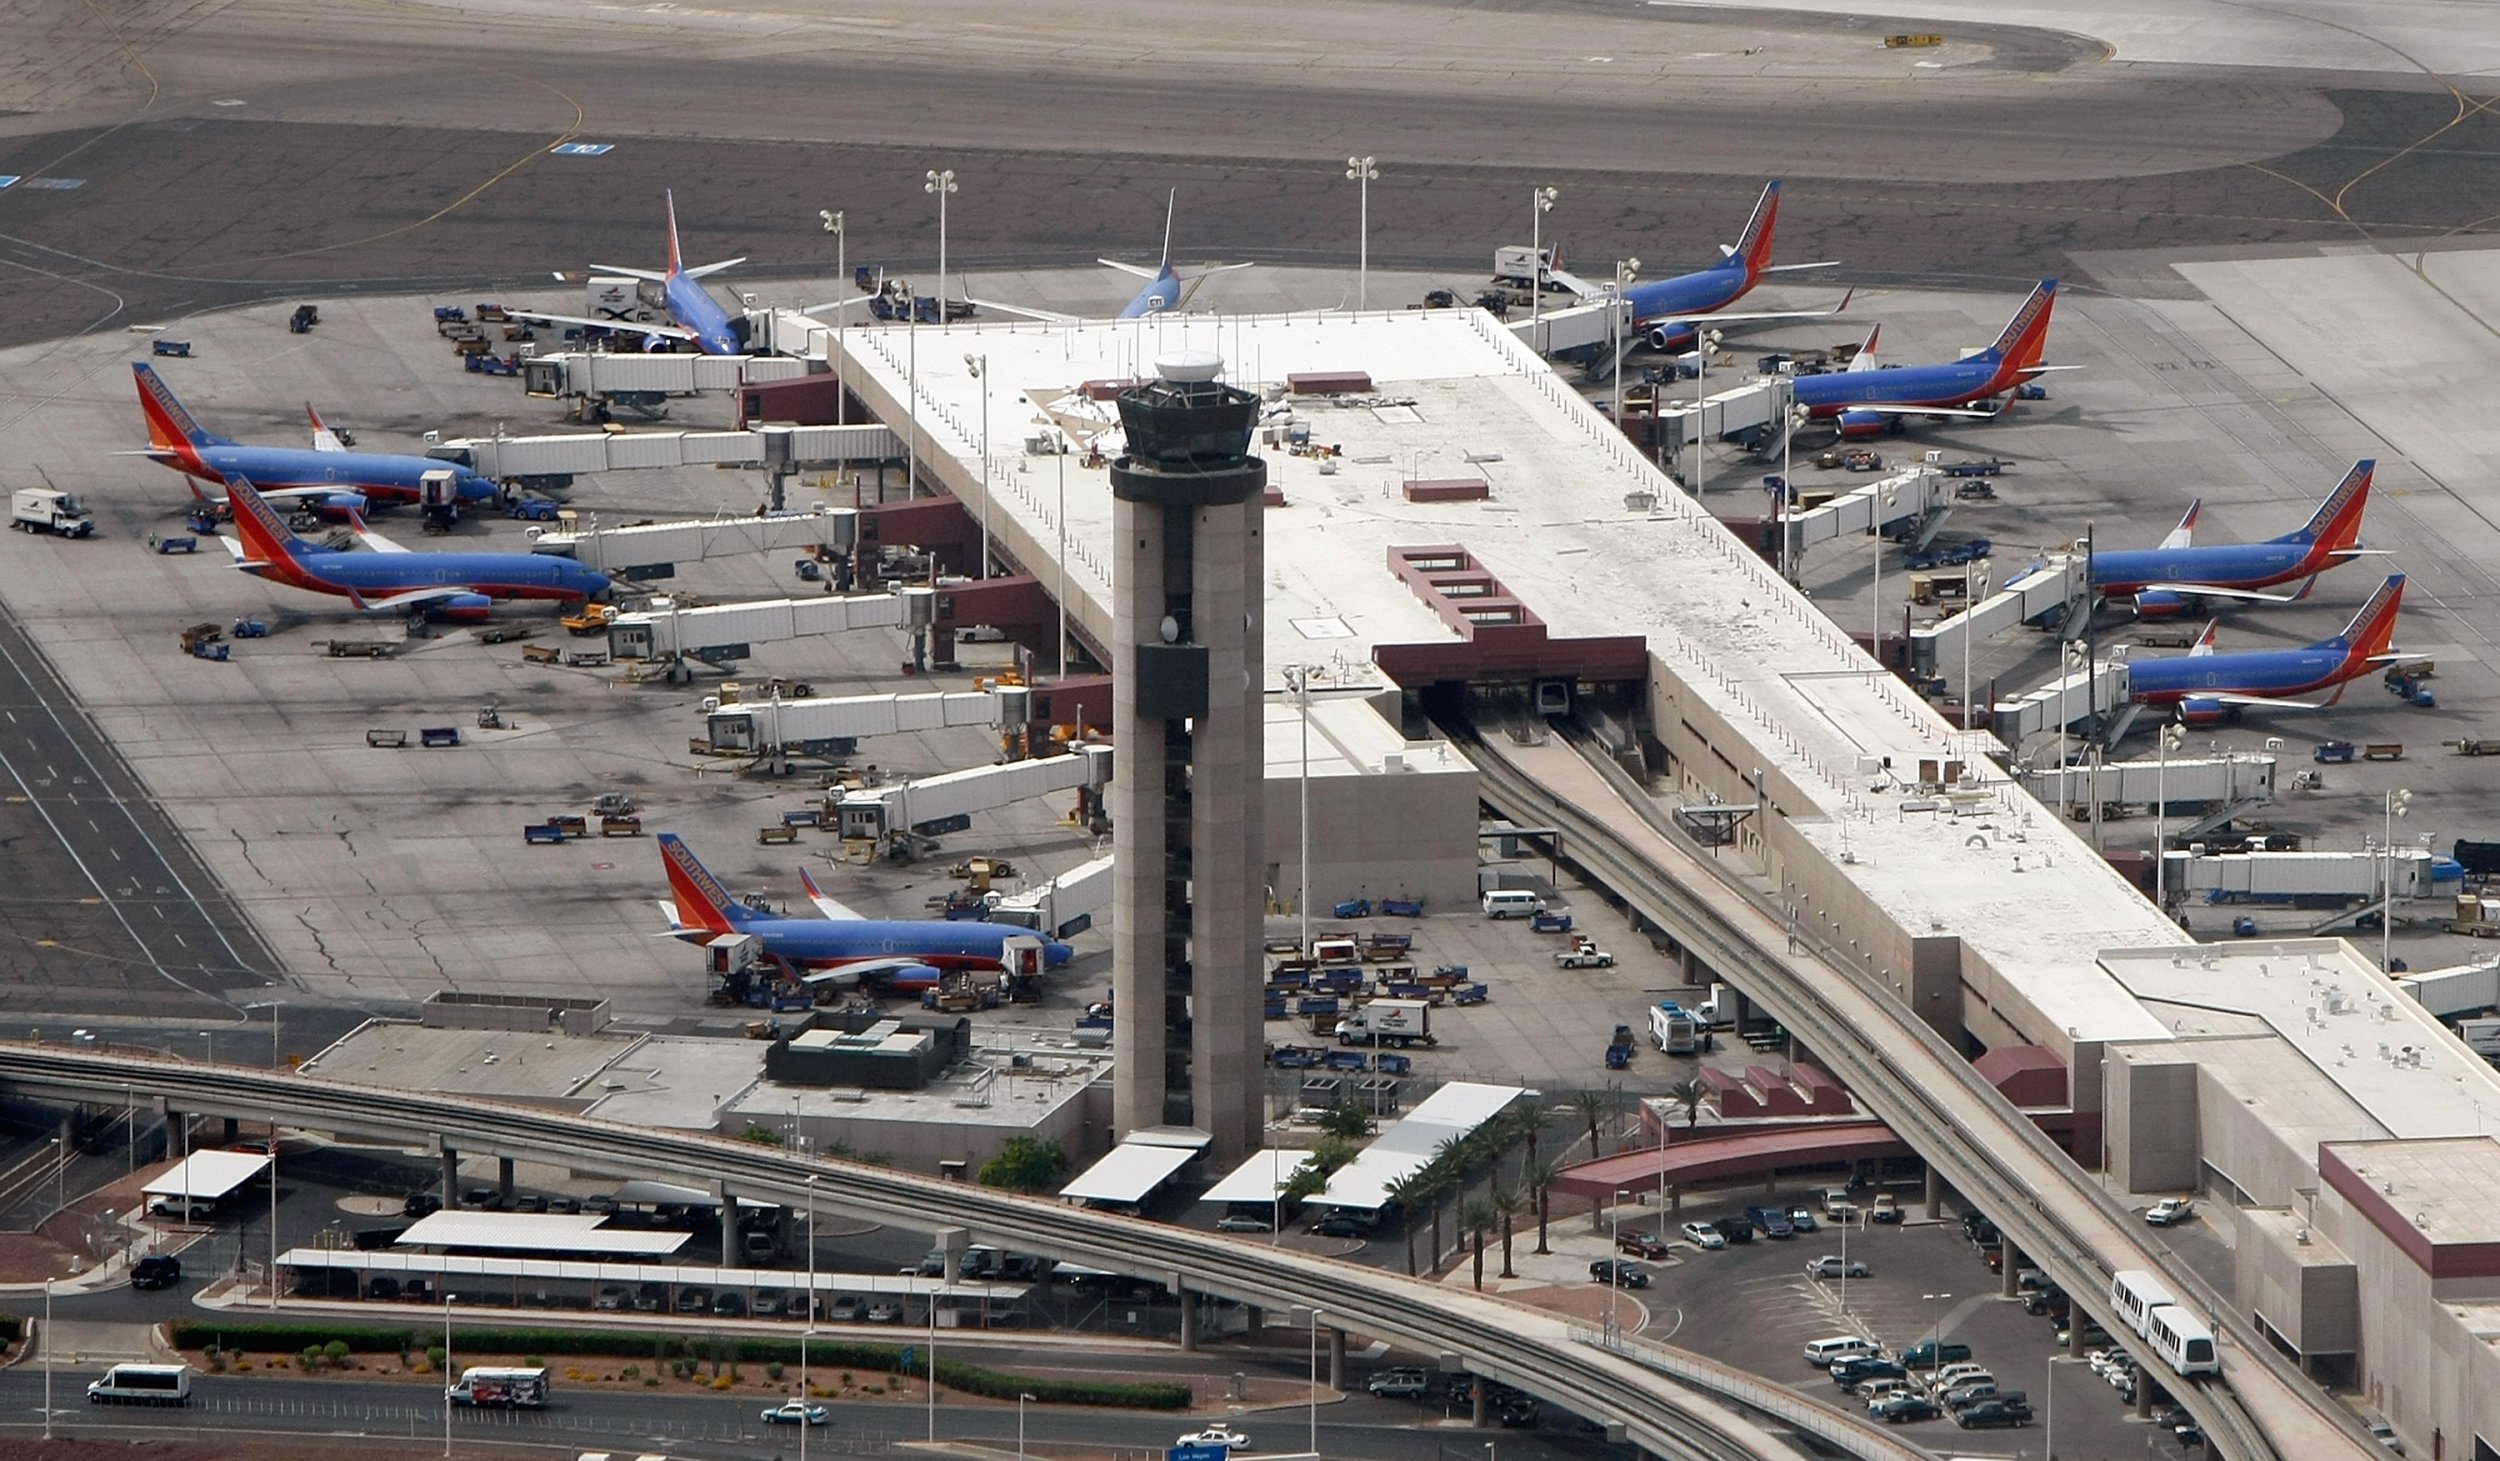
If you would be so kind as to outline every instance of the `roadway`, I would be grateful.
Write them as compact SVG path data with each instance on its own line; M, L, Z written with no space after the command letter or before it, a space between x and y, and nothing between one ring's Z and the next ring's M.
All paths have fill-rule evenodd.
M2137 1268L2162 1272L2211 1317L2223 1344L2224 1384L2178 1387L2223 1454L2247 1461L2375 1454L2370 1443L2334 1403L2275 1353L2218 1293L2144 1241L2141 1227L1941 1039L1864 981L1842 958L1822 956L1802 934L1795 944L1766 897L1748 896L1702 857L1655 826L1653 811L1628 799L1563 737L1536 747L1472 745L1486 803L1524 825L1559 824L1576 861L1717 970L1739 971L1742 989L1790 1030L1828 1071L1917 1150L1934 1171L1979 1203L2029 1262L2041 1267L2085 1310L2105 1315L2110 1273ZM2160 1370L2150 1351L2129 1342L2149 1372Z

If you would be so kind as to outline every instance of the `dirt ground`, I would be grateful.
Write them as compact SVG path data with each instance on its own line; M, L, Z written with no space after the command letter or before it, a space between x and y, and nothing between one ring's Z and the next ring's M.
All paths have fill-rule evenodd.
M224 1441L138 1441L126 1442L0 1437L0 1461L335 1461L341 1451L336 1438L251 1435ZM400 1443L359 1436L353 1445L358 1461L418 1461L442 1456L441 1442ZM579 1447L570 1443L540 1446L498 1441L491 1450L498 1457L531 1454L571 1456Z

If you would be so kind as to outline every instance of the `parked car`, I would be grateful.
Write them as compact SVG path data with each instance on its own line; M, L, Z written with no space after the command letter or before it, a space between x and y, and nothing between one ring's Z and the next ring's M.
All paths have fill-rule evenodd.
M1941 1400L1947 1410L1956 1412L1983 1401L2028 1402L2024 1392L2002 1390L1993 1378L1954 1386L1944 1393Z
M1420 1399L1431 1394L1432 1379L1423 1370L1401 1368L1381 1372L1373 1376L1366 1386L1368 1392L1377 1397Z
M1819 1230L1819 1222L1813 1209L1805 1204L1791 1205L1788 1211L1788 1217L1793 1230L1801 1233Z
M582 1204L574 1198L562 1196L551 1196L546 1199L545 1210L550 1215L567 1215L579 1213Z
M416 1192L407 1196L402 1203L402 1215L412 1219L421 1219L440 1211L443 1205L441 1198L433 1192Z
M1831 1375L1836 1385L1845 1390L1851 1389L1868 1381L1880 1379L1906 1380L1907 1372L1897 1360L1879 1356L1871 1356L1835 1362L1831 1368Z
M838 1322L857 1322L863 1317L865 1301L857 1296L845 1295L834 1298L827 1312L828 1319Z
M1650 1278L1647 1272L1629 1261L1608 1258L1597 1260L1589 1265L1591 1279L1625 1288L1642 1289L1649 1286Z
M620 1207L618 1201L613 1195L597 1194L580 1200L580 1210L584 1213L614 1216Z
M1712 1251L1725 1249L1728 1245L1727 1237L1715 1226L1697 1221L1683 1223L1680 1229L1681 1235L1699 1249Z
M1972 1359L1972 1350L1968 1344L1959 1342L1928 1340L1914 1345L1903 1351L1900 1357L1901 1363L1909 1370L1931 1370Z
M621 1312L630 1307L632 1302L630 1291L621 1285L606 1285L599 1289L594 1302L594 1308L600 1311Z
M465 1208L488 1210L499 1209L504 1201L498 1188L486 1186L474 1186L464 1190L460 1197L460 1205Z
M2027 1402L2008 1399L1981 1401L1955 1414L1956 1423L1966 1429L2027 1426L2031 1423L2032 1411Z
M1933 1419L1940 1414L1939 1407L1931 1400L1913 1391L1905 1391L1868 1403L1868 1416L1889 1423L1903 1423Z
M899 1322L903 1313L902 1304L892 1300L878 1300L869 1304L864 1315L866 1321L872 1323L890 1323Z
M2383 1446L2400 1456L2406 1454L2405 1442L2396 1433L2389 1422L2383 1419L2374 1419L2367 1424L2368 1433Z
M1794 1238L1796 1230L1790 1222L1785 1207L1758 1205L1746 1209L1745 1219L1767 1239L1784 1240Z
M1338 1210L1330 1213L1313 1224L1310 1230L1315 1235L1338 1237L1366 1237L1370 1231L1370 1224L1362 1217L1350 1211Z
M1805 1272L1808 1277L1818 1279L1850 1278L1854 1279L1871 1277L1871 1268L1860 1260L1844 1260L1836 1255L1824 1255L1807 1262Z
M1750 1221L1742 1217L1719 1218L1714 1225L1729 1244L1736 1245L1750 1244L1754 1236L1754 1229Z
M1272 1231L1272 1224L1267 1217L1236 1213L1224 1216L1215 1225L1217 1231L1231 1233L1264 1233Z
M676 1310L682 1313L703 1313L710 1308L711 1294L708 1288L700 1286L689 1286L680 1290L677 1297Z
M1661 1235L1644 1231L1623 1231L1616 1236L1616 1246L1619 1252L1645 1259L1655 1259L1667 1256L1673 1251L1671 1243Z
M537 1194L520 1194L513 1201L513 1211L520 1213L544 1213L547 1207L546 1198Z
M1894 1394L1915 1393L1905 1377L1885 1376L1864 1380L1851 1387L1849 1392L1864 1401L1873 1402Z
M1534 1426L1540 1417L1540 1406L1534 1399L1523 1396L1514 1396L1505 1400L1496 1411L1496 1418L1500 1426L1507 1428L1517 1428Z
M153 1216L188 1222L200 1222L214 1219L218 1205L210 1199L195 1197L161 1196L149 1201L148 1212Z
M389 1301L399 1299L403 1288L399 1280L378 1274L366 1281L366 1298L379 1301Z
M172 1256L158 1254L139 1259L132 1267L131 1284L134 1289L145 1290L161 1289L178 1282L181 1276L181 1266L178 1259Z
M2167 1227L2186 1220L2194 1213L2194 1202L2189 1199L2172 1197L2162 1199L2149 1208L2144 1216L2147 1223L2157 1227Z
M1806 1363L1822 1368L1830 1369L1840 1364L1876 1356L1881 1353L1880 1345L1860 1335L1838 1335L1810 1341L1803 1348L1803 1357Z

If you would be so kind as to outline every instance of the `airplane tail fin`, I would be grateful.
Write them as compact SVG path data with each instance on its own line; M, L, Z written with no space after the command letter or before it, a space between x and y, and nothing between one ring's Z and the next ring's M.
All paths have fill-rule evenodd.
M668 256L667 271L671 276L683 272L683 266L678 227L673 202L673 189L664 190L664 202L666 218Z
M1977 357L2004 367L2001 376L2008 376L2039 364L2043 355L2058 281L2052 277L2041 281L1990 346Z
M2365 603L2341 634L2313 648L2345 650L2348 655L2364 661L2387 652L2391 643L2407 576L2401 573L2390 575Z
M1847 368L1847 373L1870 372L1876 369L1876 351L1881 328L1878 322L1869 332Z
M658 839L668 881L684 925L718 935L736 932L747 922L745 911L675 833L662 833Z
M2165 538L2159 546L2164 550L2190 547L2193 543L2193 533L2201 512L2201 498L2192 500L2178 525Z
M1172 242L1177 204L1177 187L1167 193L1167 217L1160 262L1159 275L1170 275L1173 270L1173 259Z
M2207 657L2215 654L2218 632L2218 619L2209 621L2189 651L2189 657Z
M198 447L234 445L230 440L207 431L200 426L153 368L145 362L134 362L134 372L139 398L148 426L152 448L191 458Z
M2349 548L2358 542L2360 529L2374 475L2375 459L2358 459L2302 528L2275 541L2319 547L2328 552Z
M1768 182L1746 227L1733 249L1734 256L1742 259L1749 280L1755 280L1770 266L1780 191L1780 180L1775 178Z
M234 475L227 481L228 499L232 519L252 559L267 563L294 565L300 543L250 481Z

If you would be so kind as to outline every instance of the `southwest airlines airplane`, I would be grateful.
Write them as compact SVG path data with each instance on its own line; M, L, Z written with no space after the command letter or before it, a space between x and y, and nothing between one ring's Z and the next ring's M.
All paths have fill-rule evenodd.
M1196 286L1215 273L1250 267L1248 263L1213 265L1185 275L1177 271L1172 260L1172 237L1176 203L1176 189L1167 200L1167 220L1160 266L1152 271L1142 266L1103 257L1097 263L1148 281L1114 317L1124 320L1177 311L1194 295ZM967 297L968 301L980 307L1045 322L1072 323L1085 317Z
M484 620L494 599L541 598L570 602L589 599L607 591L609 579L571 559L532 553L412 553L365 529L360 518L351 519L374 552L332 552L292 536L250 481L237 475L228 483L234 522L242 542L221 537L239 569L262 578L314 592L343 597L361 611L423 611L437 618L466 622Z
M1042 940L1023 927L979 921L869 920L824 894L803 870L801 878L823 919L795 919L759 912L735 900L677 835L663 833L658 840L673 898L659 904L674 937L699 944L724 935L743 934L757 936L766 952L805 982L875 980L896 993L916 993L934 987L947 970L1006 968L1011 948L1040 946L1045 968L1065 965L1073 952L1067 944Z
M606 328L622 334L637 333L664 339L691 341L704 354L727 356L747 353L726 311L699 281L745 261L742 257L689 268L683 265L672 190L664 193L668 252L665 272L602 264L592 265L598 271L661 284L664 290L664 307L672 323L666 325L613 318L595 319L516 309L507 311L516 318Z
M1777 178L1769 181L1736 245L1722 247L1723 261L1704 270L1628 287L1623 296L1631 305L1633 327L1651 347L1665 352L1692 349L1703 326L1734 322L1764 322L1832 317L1846 309L1848 297L1831 310L1736 313L1721 313L1770 273L1833 267L1829 262L1775 267L1771 261L1781 183Z
M2178 527L2156 549L2095 552L2091 564L2092 586L2106 599L2130 599L2139 618L2166 617L2190 611L2209 598L2262 603L2290 603L2306 596L2319 573L2372 551L2359 547L2359 536L2376 462L2365 459L2356 462L2300 530L2251 544L2195 545L2192 537L2202 501L2192 502ZM2267 594L2262 589L2300 579L2304 586L2293 594Z
M2039 284L1989 347L1950 363L1848 371L1795 377L1794 400L1818 419L1837 419L1842 437L1869 437L1883 430L1888 417L1919 414L1970 417L1992 417L1996 410L1973 408L2015 388L2042 371L2065 368L2041 364L2058 281L2049 278Z
M2390 575L2339 635L2301 648L2216 654L2211 624L2189 655L2130 661L2130 696L2141 705L2178 705L2182 721L2202 725L2233 717L2249 706L2320 710L2340 699L2342 685L2385 664L2420 658L2390 649L2406 576ZM2332 687L2336 694L2323 702L2295 698Z
M139 454L190 477L223 486L247 477L269 500L295 502L335 515L364 511L370 503L415 502L425 474L451 471L459 500L493 502L500 496L496 483L464 466L430 457L346 451L334 433L316 425L314 449L245 446L203 429L149 364L134 361L134 375L152 446ZM194 495L213 501L194 487Z

